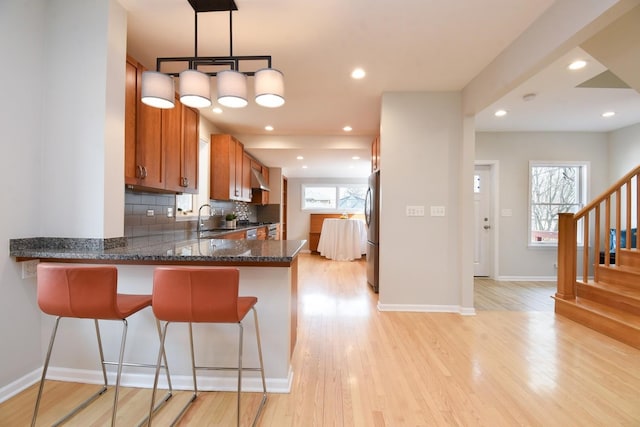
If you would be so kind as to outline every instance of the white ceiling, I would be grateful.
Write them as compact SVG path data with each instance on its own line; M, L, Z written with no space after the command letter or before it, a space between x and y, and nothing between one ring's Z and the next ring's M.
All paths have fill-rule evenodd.
M334 0L312 1L290 0L236 0L239 10L233 14L234 55L272 55L273 65L285 74L285 105L277 109L261 108L252 103L242 110L224 109L223 114L215 114L208 108L200 112L221 130L238 136L249 151L270 167L281 167L288 177L344 177L369 175L370 142L379 131L381 96L385 91L440 91L461 90L547 8L554 0L452 0L442 1L408 0L397 2L381 0ZM566 63L575 55L589 57L582 51L576 49L475 117L477 130L570 130L605 131L640 122L640 95L632 89L573 89L575 85L604 70L592 57L586 70L571 74L566 71ZM194 55L194 13L187 0L119 0L128 11L128 53L150 68L155 68L155 57ZM202 13L199 17L198 55L203 56L229 56L229 13ZM604 122L599 115L604 108L626 112ZM363 67L368 75L362 80L351 80L350 73L356 67ZM510 113L498 121L491 113L497 108L504 108ZM527 93L537 93L535 100L524 103L521 96ZM342 128L349 124L354 130L347 134ZM264 130L266 124L276 128L271 133Z

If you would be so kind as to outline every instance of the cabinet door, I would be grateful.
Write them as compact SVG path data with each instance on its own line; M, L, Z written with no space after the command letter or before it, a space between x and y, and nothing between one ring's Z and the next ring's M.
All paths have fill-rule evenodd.
M199 112L183 105L182 120L183 127L182 136L182 164L181 183L183 192L196 193L198 189L198 176L199 142L198 136L199 122Z
M177 97L174 101L176 106L174 108L161 110L162 124L162 138L164 149L165 163L165 189L177 192L182 192L181 179L181 166L182 158L181 154L182 124L182 109Z
M125 165L124 169L125 177L125 184L132 185L136 185L138 182L136 155L136 120L137 100L139 99L137 87L137 62L130 58L127 58L126 67L125 105Z
M248 155L243 153L242 176L242 187L241 189L242 193L242 197L241 197L243 201L250 202L252 193L251 192L251 160Z
M243 144L234 138L233 139L235 142L235 165L234 174L235 178L234 185L235 183L233 200L242 200L243 173L244 155L244 148Z
M214 134L211 137L211 143L210 198L217 200L235 200L236 154L236 141L230 135Z
M380 137L378 136L372 141L371 152L372 159L371 168L372 172L376 171L380 169Z
M142 103L139 96L137 102L137 128L136 151L136 167L140 170L138 184L146 187L164 189L164 148L162 142L162 110L148 106ZM137 70L137 81L141 83L141 76L144 69L140 65Z
M270 192L262 190L261 193L261 204L266 206L269 202L269 196ZM262 166L262 174L267 184L270 186L269 173L269 168L264 166Z

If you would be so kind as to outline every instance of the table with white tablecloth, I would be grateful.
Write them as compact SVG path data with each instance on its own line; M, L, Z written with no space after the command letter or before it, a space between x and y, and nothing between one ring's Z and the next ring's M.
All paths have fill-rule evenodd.
M367 232L365 223L358 219L334 219L328 218L324 220L318 245L318 251L323 256L329 259L344 261L348 261L361 258L362 254L366 254Z

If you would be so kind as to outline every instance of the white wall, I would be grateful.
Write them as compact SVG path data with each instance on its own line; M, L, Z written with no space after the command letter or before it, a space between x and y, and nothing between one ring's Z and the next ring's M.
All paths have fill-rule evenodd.
M590 178L588 200L599 194L610 185L608 178L608 164L607 133L539 132L503 132L499 133L477 132L476 137L476 160L499 161L498 190L498 213L503 209L510 209L513 215L509 217L494 216L498 222L499 235L496 240L499 248L497 278L554 278L557 272L554 266L557 260L557 248L546 248L528 247L527 227L528 221L528 168L530 160L548 160L585 161L590 162L589 174Z
M640 164L640 123L609 133L609 179L611 185Z
M287 239L292 240L308 240L309 236L310 214L318 212L302 211L302 184L340 184L367 183L367 178L289 178L287 182L288 184L287 191L288 195L287 208ZM308 244L302 250L308 250Z
M0 400L30 381L37 379L50 329L41 327L41 315L36 303L34 278L21 280L21 265L8 255L8 239L43 236L64 237L118 237L123 235L124 190L124 82L126 39L126 13L116 0L85 1L81 0L11 0L0 2L0 54L6 61L0 72L5 98L0 108L1 166L3 209L1 235L4 242L0 250L0 321L3 326L0 330Z
M43 103L43 170L42 197L44 210L40 212L44 235L61 237L119 237L123 235L124 185L124 94L126 42L126 11L114 0L104 0L88 2L77 0L60 0L53 3L47 2L45 50L46 70L42 70L41 77L45 79Z
M379 303L383 309L404 309L457 311L461 304L461 285L458 273L461 266L459 232L459 179L461 168L461 148L463 140L463 119L461 111L461 94L451 92L425 93L384 93L382 99L381 130L381 155L383 167L381 174L380 257L380 286ZM425 206L425 217L406 217L405 210L408 205ZM444 217L429 216L430 206L443 206L447 210Z
M5 396L4 387L42 366L40 346L40 318L35 296L35 279L20 279L21 266L9 257L9 239L36 236L40 234L39 214L42 206L40 202L41 164L40 152L46 136L41 126L43 109L33 107L41 104L43 88L45 83L44 42L46 13L45 0L0 1L0 57L4 58L0 73L0 81L4 81L3 90L4 102L0 103L0 181L4 183L0 188L3 203L0 235L0 329L0 402Z

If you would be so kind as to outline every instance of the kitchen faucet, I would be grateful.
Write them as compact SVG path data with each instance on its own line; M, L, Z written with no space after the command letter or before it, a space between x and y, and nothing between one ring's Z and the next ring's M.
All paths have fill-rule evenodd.
M198 238L200 238L202 234L202 230L204 226L204 223L202 219L201 212L204 207L209 207L210 212L210 216L214 214L214 211L210 204L206 203L208 204L204 204L199 208L198 213L197 230L197 234Z

